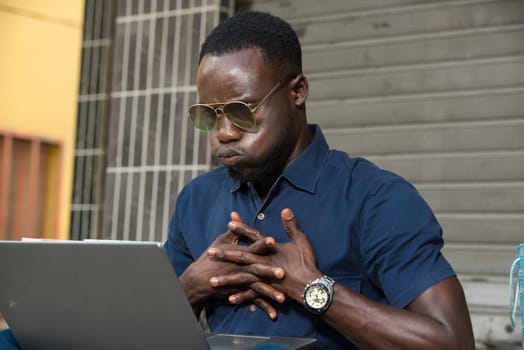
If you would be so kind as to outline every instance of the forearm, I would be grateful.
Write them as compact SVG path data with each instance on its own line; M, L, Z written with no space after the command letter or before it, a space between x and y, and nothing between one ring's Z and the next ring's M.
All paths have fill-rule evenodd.
M449 336L445 326L426 316L417 314L390 306L377 304L339 285L335 287L335 297L332 305L323 317L325 321L351 341L361 349L418 349L455 349L454 345L449 342Z
M200 294L197 287L198 283L192 274L191 265L190 265L179 278L181 284L188 300L196 316L199 317L201 311L202 311L205 299L201 292Z
M437 302L435 296L438 292L427 292L426 301L413 301L419 306L414 310L404 309L375 302L364 296L339 283L334 283L333 301L328 310L321 316L323 320L357 346L362 349L386 349L390 350L429 349L444 349L448 350L461 349L473 349L472 333L469 327L469 318L466 305L464 303L462 312L457 311L452 314L449 309L460 309L460 298L456 298L458 290L454 291L451 295L449 304L446 298L449 287L438 289L443 291L443 298ZM305 285L305 280L287 279L286 292L288 297L299 303L303 303L302 292ZM439 306L434 309L426 306L433 303ZM307 281L321 277L316 274ZM454 316L456 320L449 320L450 315ZM447 310L442 308L448 303Z
M417 310L408 310L380 304L372 301L360 295L341 285L335 285L335 290L333 303L326 313L322 316L325 321L351 341L362 349L450 349L475 349L467 307L453 298L448 303L449 309L455 309L451 317L440 309L429 310L424 306L419 305ZM446 286L455 282L451 280L440 283Z

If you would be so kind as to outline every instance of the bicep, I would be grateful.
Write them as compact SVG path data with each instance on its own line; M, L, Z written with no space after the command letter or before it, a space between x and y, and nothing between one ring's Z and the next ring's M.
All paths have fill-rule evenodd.
M451 276L437 283L426 290L405 307L407 310L430 317L441 324L457 342L461 342L464 349L472 349L474 345L473 335L469 313L464 293L461 285L456 276Z

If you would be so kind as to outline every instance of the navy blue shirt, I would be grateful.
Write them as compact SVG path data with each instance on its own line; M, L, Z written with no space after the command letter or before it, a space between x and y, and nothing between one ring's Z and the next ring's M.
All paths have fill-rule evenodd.
M455 273L440 252L443 244L441 228L429 207L412 185L397 175L379 168L363 158L353 158L342 152L330 149L319 127L309 126L315 138L305 151L289 165L272 187L265 201L260 199L253 187L230 179L226 167L219 167L194 179L183 189L178 197L175 212L170 223L168 239L165 243L165 249L176 271L179 275L207 249L217 236L226 231L231 211L238 211L244 222L281 242L290 240L281 223L280 212L285 208L292 209L300 228L308 237L316 254L319 270L343 285L377 302L403 308L429 287ZM318 349L351 349L355 347L318 317L311 314L298 303L290 301L276 306L279 318L272 320L260 309L248 304L242 305L231 304L226 300L212 300L205 305L211 331L225 333L311 337L318 339Z

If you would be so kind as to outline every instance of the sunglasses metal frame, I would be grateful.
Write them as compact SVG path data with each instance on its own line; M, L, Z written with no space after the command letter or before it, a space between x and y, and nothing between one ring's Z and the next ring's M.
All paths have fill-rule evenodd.
M242 101L231 101L223 103L203 104L194 104L188 108L188 114L193 123L196 128L202 131L207 132L213 128L220 117L226 116L237 128L250 132L255 132L257 129L255 113L258 108L275 93L278 89L285 84L282 82L278 82L262 99L256 106L252 108L246 103ZM227 105L234 104L238 104L238 103L246 107L251 113L251 117L253 125L250 127L244 127L239 125L229 118L227 113L223 111ZM213 110L216 116L215 122L213 124L209 129L205 129L197 126L192 116L191 111L195 107L205 107Z

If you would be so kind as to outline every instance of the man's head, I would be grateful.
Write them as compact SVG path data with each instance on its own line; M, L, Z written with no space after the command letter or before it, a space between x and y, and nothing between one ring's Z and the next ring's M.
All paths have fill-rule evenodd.
M292 75L298 74L302 72L302 56L300 43L295 32L288 23L279 18L263 12L245 12L236 15L228 19L212 31L206 39L201 48L199 63L206 54L218 56L239 51L243 49L248 49L257 48L261 51L265 60L273 66L284 69L283 74Z
M287 165L301 153L310 141L305 112L305 103L308 93L308 83L301 71L300 46L295 33L286 22L267 14L255 12L240 14L226 21L215 29L206 40L202 48L197 77L198 105L191 108L190 114L195 124L200 128L209 132L210 145L217 159L229 168L231 176L243 182L252 182L260 188L269 187ZM252 119L244 123L234 115L236 108L244 109L242 115Z

